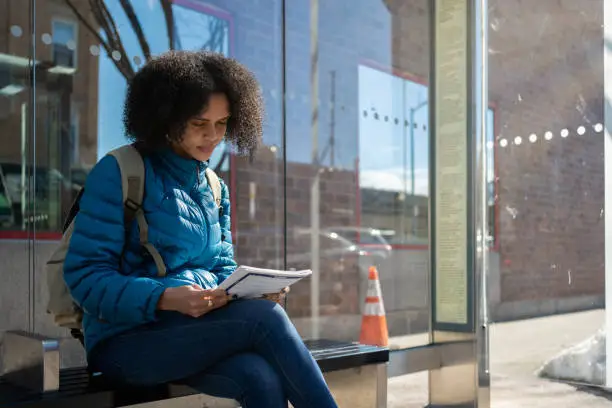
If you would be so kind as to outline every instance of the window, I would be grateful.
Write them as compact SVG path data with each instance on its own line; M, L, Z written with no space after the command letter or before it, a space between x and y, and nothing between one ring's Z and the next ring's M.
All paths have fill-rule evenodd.
M53 32L52 37L52 61L56 66L74 68L76 67L77 32L76 24L61 20L54 20L52 23L52 28Z

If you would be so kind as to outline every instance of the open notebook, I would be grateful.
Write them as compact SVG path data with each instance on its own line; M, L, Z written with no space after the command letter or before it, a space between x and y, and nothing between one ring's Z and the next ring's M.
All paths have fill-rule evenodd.
M232 295L238 298L255 298L260 297L264 294L278 293L283 289L312 274L312 270L288 271L256 268L248 266L239 266L228 278L219 285L219 287L225 289L229 295Z

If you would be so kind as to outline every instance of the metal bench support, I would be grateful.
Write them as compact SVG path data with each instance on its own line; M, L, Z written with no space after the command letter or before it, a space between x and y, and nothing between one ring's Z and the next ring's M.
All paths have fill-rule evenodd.
M326 380L337 402L340 407L363 408L386 408L387 404L387 364L377 364L343 370L325 373Z
M59 340L32 333L17 331L10 331L5 333L2 345L2 365L5 379L12 383L29 389L36 392L44 392L55 391L59 390L60 367Z

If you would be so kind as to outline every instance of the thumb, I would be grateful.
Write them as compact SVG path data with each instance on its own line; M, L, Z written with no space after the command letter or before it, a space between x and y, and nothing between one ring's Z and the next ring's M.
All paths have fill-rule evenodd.
M200 291L204 290L200 285L196 284L192 284L191 283L190 288L194 290Z

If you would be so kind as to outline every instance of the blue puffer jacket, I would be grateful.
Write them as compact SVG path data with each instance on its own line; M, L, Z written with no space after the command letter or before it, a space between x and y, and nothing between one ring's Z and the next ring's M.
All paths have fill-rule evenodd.
M73 297L85 312L83 323L87 353L101 340L135 327L156 320L156 306L165 288L193 284L208 288L214 288L235 270L230 228L230 204L227 186L222 182L222 202L223 212L221 218L205 176L206 163L182 158L169 151L145 157L145 194L143 206L149 227L149 240L161 254L167 268L167 277L159 278L153 260L140 246L138 226L134 219L126 237L120 172L115 158L107 155L93 168L87 179L65 263L65 279Z

